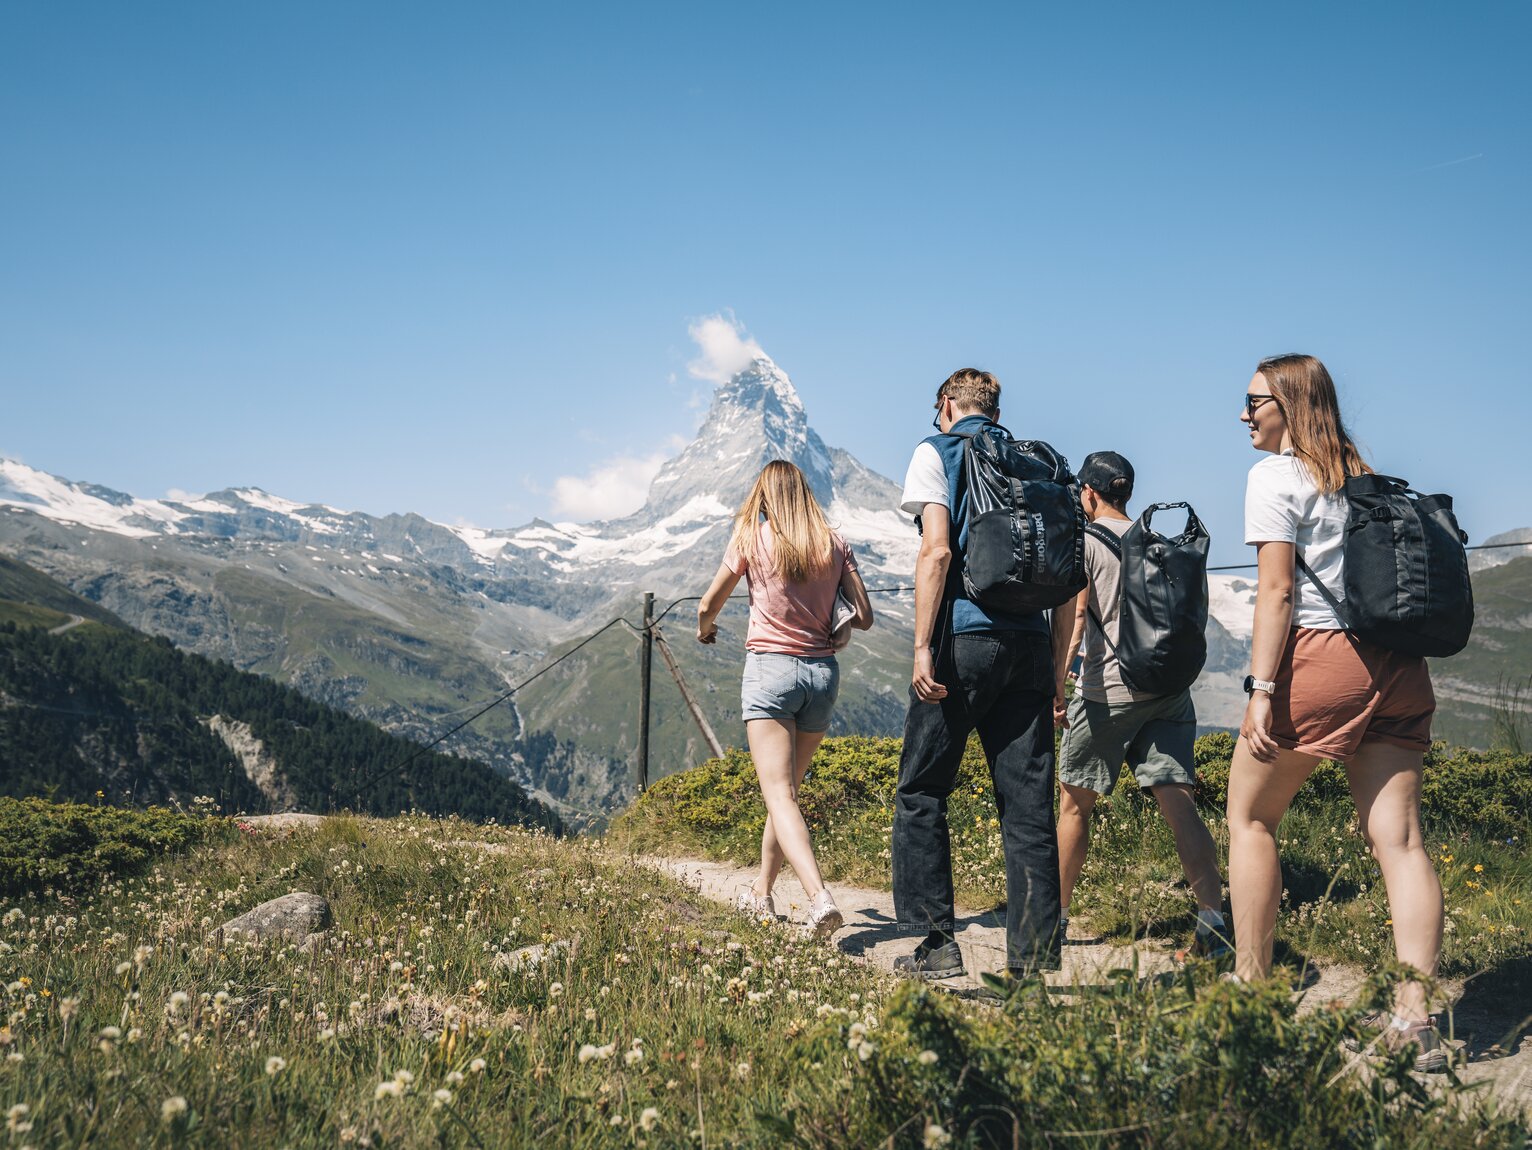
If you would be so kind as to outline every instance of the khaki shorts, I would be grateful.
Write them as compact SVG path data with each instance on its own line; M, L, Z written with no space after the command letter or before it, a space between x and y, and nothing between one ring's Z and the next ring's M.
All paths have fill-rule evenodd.
M1091 701L1076 692L1067 709L1069 723L1061 742L1058 776L1062 783L1105 794L1111 791L1125 762L1132 770L1139 787L1150 788L1167 784L1194 784L1195 709L1189 690L1173 695L1119 704Z
M1424 752L1431 747L1431 722L1436 703L1425 658L1393 652L1362 641L1346 631L1293 628L1276 675L1277 689L1272 699L1272 739L1282 747L1345 763L1367 742L1385 742Z

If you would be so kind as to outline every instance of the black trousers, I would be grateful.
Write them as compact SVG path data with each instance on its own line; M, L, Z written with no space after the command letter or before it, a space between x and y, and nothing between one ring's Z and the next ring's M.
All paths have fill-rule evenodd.
M936 677L949 689L945 700L923 703L911 689L896 796L891 848L895 909L899 923L913 931L953 930L955 914L947 806L968 737L977 729L990 768L998 807L1007 878L1007 963L1019 975L1060 966L1058 851L1053 802L1055 768L1052 711L1054 683L1050 638L1027 631L956 635L945 642Z

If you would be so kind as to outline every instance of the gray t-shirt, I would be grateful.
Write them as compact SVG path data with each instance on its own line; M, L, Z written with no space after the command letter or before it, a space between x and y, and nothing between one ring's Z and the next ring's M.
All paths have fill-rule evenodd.
M1118 662L1093 619L1087 616L1082 647L1082 669L1077 686L1082 695L1089 701L1119 704L1141 701L1156 696L1135 692L1124 684ZM1084 561L1088 582L1088 602L1090 609L1101 622L1114 647L1118 640L1118 621L1121 580L1120 561L1102 541L1087 533L1085 539ZM1120 537L1133 525L1131 520L1102 517L1094 523Z

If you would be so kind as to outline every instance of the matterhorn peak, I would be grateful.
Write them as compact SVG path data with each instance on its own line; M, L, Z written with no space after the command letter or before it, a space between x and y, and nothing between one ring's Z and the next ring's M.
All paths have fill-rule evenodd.
M760 408L773 403L806 423L806 415L802 401L787 374L767 356L761 354L716 389L712 406L715 412L721 406Z
M786 459L802 469L819 498L828 506L834 495L830 453L809 423L804 405L788 375L762 352L718 387L697 436L680 455L663 466L651 484L648 503L640 515L648 519L669 516L700 496L732 508L742 501L762 467L773 459Z

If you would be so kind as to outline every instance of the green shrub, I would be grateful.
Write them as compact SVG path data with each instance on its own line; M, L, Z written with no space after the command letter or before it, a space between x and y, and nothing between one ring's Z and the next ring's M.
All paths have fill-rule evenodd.
M1532 827L1532 755L1448 748L1439 742L1426 756L1422 792L1422 816L1427 828L1445 832L1468 827L1498 839L1525 838ZM1205 807L1221 811L1226 804L1230 765L1236 743L1233 735L1221 732L1198 737L1194 747L1198 802ZM1293 803L1295 808L1315 808L1336 800L1351 801L1344 766L1324 759L1307 780Z
M153 860L209 838L228 837L234 833L231 820L183 814L159 807L140 809L67 803L58 805L39 798L0 798L0 895L37 894L50 887L71 892L88 889L106 877L133 874Z
M1463 749L1449 750L1439 744L1427 755L1422 790L1422 811L1428 826L1454 830L1469 829L1496 839L1525 841L1532 829L1532 755L1497 751L1485 752Z
M954 1004L952 996L907 984L891 998L880 1029L867 1035L871 1088L859 1095L873 1111L873 1125L903 1133L888 1145L1032 1146L1277 1147L1519 1147L1524 1136L1513 1116L1482 1111L1472 1120L1413 1081L1408 1056L1383 1060L1361 1082L1341 1039L1357 1035L1362 1007L1299 1012L1297 999L1279 982L1246 987L1199 980L1188 974L1169 986L1124 972L1063 1009L1038 986L1020 988L1002 1010L974 1013ZM831 1019L804 1053L822 1065L838 1050L860 1047L850 1019ZM1365 998L1380 1003L1389 979L1376 978Z

